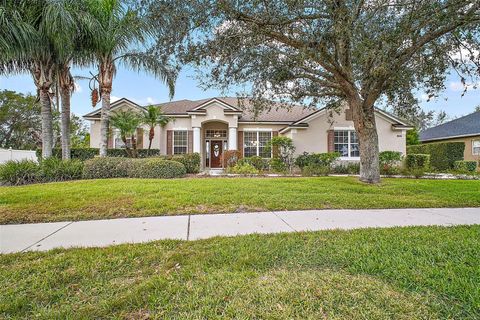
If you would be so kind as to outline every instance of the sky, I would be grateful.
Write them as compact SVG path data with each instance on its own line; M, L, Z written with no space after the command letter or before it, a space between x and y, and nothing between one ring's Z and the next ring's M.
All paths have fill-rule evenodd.
M169 101L167 87L153 77L143 73L138 73L119 67L113 84L112 101L124 97L142 105L154 104ZM462 98L463 86L458 78L452 76L447 79L445 92L439 98L434 101L427 102L425 96L420 94L422 101L421 105L424 110L444 110L452 119L473 112L476 106L480 105L480 88L468 90ZM188 68L182 71L176 84L176 93L173 100L189 99L196 100L218 96L228 95L235 96L235 89L224 94L217 90L203 90L195 78L195 70ZM90 101L90 90L87 80L78 80L77 89L73 95L71 104L72 112L78 115L83 115L93 110ZM31 77L27 75L0 77L0 90L6 89L24 93L31 93L35 94L36 90ZM74 76L89 76L89 69L71 71Z

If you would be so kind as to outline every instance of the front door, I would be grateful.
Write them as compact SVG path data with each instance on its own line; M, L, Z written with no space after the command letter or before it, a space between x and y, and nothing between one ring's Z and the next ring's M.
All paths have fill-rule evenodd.
M222 166L221 160L223 148L223 141L211 141L210 154L210 167L213 168L221 168Z

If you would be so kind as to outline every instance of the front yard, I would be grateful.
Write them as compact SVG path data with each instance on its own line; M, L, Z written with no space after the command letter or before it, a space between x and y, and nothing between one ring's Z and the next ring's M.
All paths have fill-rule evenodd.
M84 319L107 318L138 319L253 319L257 318L282 319L480 319L480 226L443 228L425 227L265 235L255 235L231 238L218 238L197 242L164 241L135 245L123 245L106 248L59 250L42 253L25 253L0 256L0 318L51 319Z
M480 207L480 181L447 180L383 179L382 185L374 186L363 184L354 177L319 177L317 178L200 178L165 180L157 179L119 179L85 180L55 183L29 185L18 187L0 187L0 224L76 220L161 215L170 215L190 213L198 214L205 213L334 208L402 208L425 207Z

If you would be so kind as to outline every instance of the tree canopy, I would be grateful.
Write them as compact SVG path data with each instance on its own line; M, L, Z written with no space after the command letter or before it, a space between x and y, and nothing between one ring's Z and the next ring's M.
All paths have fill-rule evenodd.
M368 182L379 182L378 153L378 138L375 126L374 107L384 103L406 105L411 104L415 90L422 90L432 98L443 90L446 77L449 72L459 73L464 84L479 76L480 58L480 1L430 0L421 1L399 0L292 1L224 0L220 1L196 0L186 2L177 0L163 1L148 1L153 19L164 26L162 30L173 30L170 43L178 43L178 37L183 37L182 45L176 47L181 53L184 62L193 63L205 70L204 85L224 88L247 83L258 108L269 106L264 101L271 98L291 102L301 102L311 106L338 107L343 101L352 109L354 124L360 140L361 168L361 180ZM159 48L168 47L169 42L159 41Z

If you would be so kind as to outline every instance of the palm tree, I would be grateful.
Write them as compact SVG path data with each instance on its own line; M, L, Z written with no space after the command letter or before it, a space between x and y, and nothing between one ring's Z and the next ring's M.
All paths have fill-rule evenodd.
M137 157L137 148L135 135L137 128L142 124L142 118L133 112L124 111L120 111L111 115L110 120L110 125L120 131L120 136L125 146L126 152L129 157ZM127 139L130 139L132 148L131 150Z
M176 71L151 52L135 50L135 47L144 45L153 34L152 28L138 12L131 9L123 0L88 0L88 9L98 22L92 41L92 47L93 58L98 68L98 73L96 77L98 81L102 103L101 112L101 129L100 156L106 156L110 113L110 97L117 64L121 63L126 67L138 71L147 71L168 85L171 98L174 93L174 85L176 77ZM92 101L98 101L95 97ZM92 94L96 94L95 90Z
M148 156L151 149L152 142L155 134L154 130L157 125L163 127L170 122L171 119L164 114L159 107L154 106L150 105L146 110L143 117L143 123L149 126L149 142L147 154Z
M0 18L2 26L7 26L9 29L0 33L0 45L3 50L0 59L0 74L9 74L30 73L36 86L41 106L42 136L42 157L47 158L52 155L53 139L53 127L51 90L56 80L56 72L58 65L58 57L62 56L64 51L68 47L68 43L77 32L74 18L62 1L54 0L47 0L31 1L21 0L16 2L8 1L3 1L0 11ZM13 41L9 46L7 40ZM73 3L73 0L63 2Z

